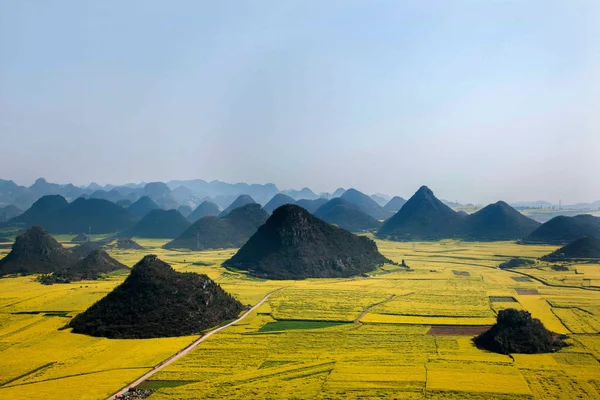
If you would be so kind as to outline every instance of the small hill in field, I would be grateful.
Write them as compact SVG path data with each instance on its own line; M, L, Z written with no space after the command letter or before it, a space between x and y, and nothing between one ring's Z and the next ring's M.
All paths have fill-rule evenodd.
M224 265L248 271L253 275L263 278L278 279L331 278L359 275L371 271L389 260L379 253L375 242L365 237L355 235L347 231L329 224L296 205L285 205L278 208L238 252L230 259L226 261Z
M94 251L100 248L102 244L94 242L88 241L73 247L68 250L76 259L82 259L84 258Z
M208 216L218 216L220 212L218 205L210 201L203 201L187 218L192 224L201 218Z
M129 268L122 264L110 256L103 250L98 248L94 250L84 258L64 269L55 272L49 275L44 275L40 277L40 282L44 284L62 283L66 283L84 280L97 280L102 275L119 270L126 270Z
M145 248L136 242L133 240L129 238L119 238L113 246L118 249L129 250L142 250Z
M169 249L187 249L199 251L199 250L223 248L232 248L242 246L248 239L267 219L268 215L264 209L257 203L251 203L235 209L223 217L204 217L194 223L176 239L168 243L163 247Z
M600 239L593 236L585 236L574 241L541 258L542 260L547 261L575 260L580 259L600 259Z
M132 228L124 233L124 236L146 238L174 238L178 236L191 225L178 211L173 209L169 210L156 209L149 212Z
M460 237L470 240L491 241L498 240L513 240L523 238L535 230L541 224L525 216L513 208L503 201L498 201L497 203L491 204L472 214L464 216Z
M497 265L499 269L505 269L516 268L535 264L535 261L533 260L516 257Z
M437 199L431 190L426 186L422 186L402 207L398 212L386 221L384 223L377 233L377 237L395 240L437 240L456 236L457 232L460 228L461 218L457 213Z
M574 217L558 216L553 218L540 226L529 235L523 239L523 243L563 244L567 244L575 240L585 236L591 236L600 237L600 217L596 217L588 214L573 216Z
M329 223L351 232L356 232L367 231L379 228L381 226L381 222L364 213L354 205L347 202L341 198L334 198L318 209L314 214L317 217Z
M153 210L161 208L148 196L141 196L138 200L128 207L129 212L134 215L140 218L144 217L148 213Z
M79 233L79 234L71 239L71 242L87 242L88 240L88 236L84 233Z
M383 206L384 210L385 210L391 213L395 213L398 212L407 201L403 198L398 196L394 196L388 203Z
M328 202L328 200L324 198L313 199L315 200L307 199L302 199L298 200L295 204L307 210L308 211L313 214L322 206Z
M18 274L27 275L39 273L49 273L66 267L74 263L77 259L59 243L43 228L38 226L34 226L22 234L18 236L12 246L12 250L7 256L0 260L0 276L10 274Z
M355 189L351 188L343 193L340 197L347 202L355 205L358 209L377 220L382 220L390 217L391 213L387 211L370 197L367 195Z
M276 194L263 208L269 213L272 213L275 209L283 205L288 204L296 204L296 201L291 197L282 193L278 193L280 194Z
M228 320L235 319L243 309L242 304L227 293L217 284L205 275L193 273L183 273L177 272L153 254L145 257L133 267L131 273L121 285L81 314L72 319L69 325L75 332L99 337L118 338L148 338L169 337L199 334L203 330L216 326Z
M230 213L233 210L240 207L250 204L256 203L252 197L244 194L245 195L241 195L234 200L228 207L219 214L219 217L223 217Z
M561 336L546 329L543 324L539 319L532 318L529 312L522 310L510 309L500 310L497 317L497 323L491 328L474 339L474 341L478 348L504 354L516 353L533 354L554 352L565 346Z

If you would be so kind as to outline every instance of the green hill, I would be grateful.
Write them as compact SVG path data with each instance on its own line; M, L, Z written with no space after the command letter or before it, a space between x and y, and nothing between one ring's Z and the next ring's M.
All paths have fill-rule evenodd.
M285 205L278 208L238 252L223 265L249 271L253 275L263 278L274 279L294 279L347 277L361 274L374 270L377 266L389 261L379 253L375 242L365 237L355 235L345 230L329 224L314 216L304 209L295 205Z
M12 246L11 252L0 261L0 276L10 274L16 274L27 275L39 273L50 273L66 267L77 261L77 258L74 256L51 236L43 227L35 226L18 236Z
M203 330L217 326L225 321L236 318L243 308L242 304L224 291L221 287L205 275L193 273L183 273L177 272L153 254L145 257L133 267L131 273L123 283L106 296L82 313L73 318L69 324L75 333L112 338L150 338L197 335Z
M264 209L257 203L251 203L235 209L223 217L204 217L194 223L179 236L174 240L166 244L163 248L172 249L187 249L199 251L200 250L222 248L233 248L242 246L248 239L267 219L268 215Z
M357 232L374 230L381 226L381 222L373 218L360 210L354 205L347 202L341 198L334 198L318 209L314 214L317 217L329 223L351 232Z

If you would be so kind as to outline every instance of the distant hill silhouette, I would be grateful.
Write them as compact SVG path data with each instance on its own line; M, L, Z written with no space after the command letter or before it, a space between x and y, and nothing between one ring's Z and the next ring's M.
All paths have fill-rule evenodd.
M503 201L498 201L497 203L491 204L472 214L465 216L463 222L460 237L473 240L511 240L523 238L535 230L541 224L525 216L513 208Z
M384 223L377 233L378 237L396 240L437 240L447 238L454 237L460 228L461 221L461 217L455 212L436 198L432 191L426 186L422 186L402 207L398 212L386 221Z
M120 270L127 270L128 267L115 260L102 249L96 249L89 254L84 258L64 269L59 270L49 275L44 275L40 277L40 282L44 284L62 283L66 283L84 280L97 280L101 275Z
M140 218L144 217L150 211L161 208L149 197L147 196L142 196L128 208L129 212L134 215L138 216Z
M175 209L167 210L158 209L151 211L147 214L133 227L123 233L123 236L147 238L174 238L178 236L190 226L190 223Z
M523 239L523 243L565 244L569 243L583 236L593 236L600 237L600 217L596 217L588 214L583 214L572 217L560 216L555 217L541 225L529 235Z
M210 216L217 216L220 212L219 207L214 203L210 201L204 201L186 218L192 223L198 220L203 217Z
M296 204L296 201L291 197L282 193L278 193L280 194L276 194L263 208L269 213L272 213L275 209L283 205L288 204Z
M22 214L23 212L24 211L14 205L6 205L8 206L0 207L0 222L4 222L9 220Z
M349 203L341 198L334 198L319 208L314 214L317 217L329 223L351 232L356 232L372 230L380 227L382 223L358 209L358 207L353 204Z
M574 241L541 258L543 261L555 261L585 259L600 259L600 239L593 236L585 236Z
M114 189L108 191L101 190L97 190L88 196L89 199L101 199L110 201L116 204L118 202L125 200L123 195L118 191Z
M340 187L341 188L337 188L331 195L331 198L334 198L342 196L346 190L345 189Z
M185 218L187 218L192 212L193 211L191 207L187 205L182 205L176 210Z
M394 196L385 206L383 206L384 210L385 210L391 213L395 213L399 211L406 202L407 201L403 198L398 196Z
M267 219L268 215L264 209L257 203L251 203L235 209L223 217L204 217L194 223L176 239L166 244L163 248L172 249L182 249L199 250L223 248L233 248L242 246L248 239Z
M230 213L233 210L248 204L256 203L251 196L247 195L240 195L224 210L219 214L219 217L223 217Z
M76 237L71 238L71 242L87 242L88 240L88 235L82 232L75 236Z
M529 354L546 353L554 352L565 346L560 335L546 329L543 324L539 319L532 318L529 312L522 310L510 309L500 310L497 317L497 323L489 330L476 337L474 341L478 348L484 349L502 354L519 353Z
M346 277L365 273L388 261L384 256L379 253L376 244L366 237L358 236L329 224L314 216L304 209L296 205L285 205L278 208L238 252L230 259L226 261L224 265L246 270L259 277L273 279L290 279Z
M370 196L369 197L382 207L384 207L391 199L390 197L386 195L377 194L373 194Z
M118 249L129 250L142 250L145 248L144 247L138 244L138 243L131 239L127 238L120 238L111 246L113 246Z
M361 192L355 189L351 188L344 192L344 194L339 198L341 198L349 203L354 204L358 209L374 218L378 220L383 220L391 216L392 214L384 209L376 202L372 198Z
M7 256L0 260L0 276L10 274L17 274L28 275L38 273L49 273L66 267L74 263L77 259L59 243L43 228L38 226L34 226L22 234L18 236L12 246L12 250Z
M133 203L134 202L129 199L122 199L117 201L114 203L124 208L126 208L130 207Z
M99 249L102 245L99 243L88 241L73 247L68 250L77 260L82 259L86 257L95 250Z
M319 208L328 202L328 200L324 198L319 198L313 200L307 199L303 199L296 201L296 205L300 206L301 207L314 214L317 210Z
M286 190L282 191L282 193L287 195L296 200L305 199L313 200L319 198L319 196L313 192L310 188L306 187L303 188L299 190L290 189L292 190Z
M44 226L51 233L63 233L86 232L91 228L93 233L109 233L123 230L132 227L138 219L121 207L107 200L79 198L68 204L63 197L52 195L43 197L33 204L31 208L19 216L10 220L10 224L23 224L28 227L36 225Z
M9 220L10 223L24 224L27 226L37 225L46 227L55 225L58 215L58 211L70 205L65 198L59 195L48 195L40 198L33 203L31 207L18 216Z
M131 273L123 283L106 296L82 313L73 318L69 324L74 333L81 333L93 336L113 338L148 338L180 336L198 334L204 330L218 325L227 320L236 318L243 308L242 304L227 293L217 284L205 275L193 273L183 273L177 272L153 254L145 257L133 267Z

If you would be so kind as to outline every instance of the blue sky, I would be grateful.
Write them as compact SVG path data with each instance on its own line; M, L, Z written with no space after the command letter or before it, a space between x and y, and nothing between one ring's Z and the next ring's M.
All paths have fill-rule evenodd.
M38 175L55 182L100 183L198 178L277 184L281 189L308 186L319 192L341 187L408 196L425 183L441 197L461 201L483 202L546 199L565 203L600 199L600 116L600 1L320 1L55 1L0 0L0 132L1 138L0 177L29 185Z

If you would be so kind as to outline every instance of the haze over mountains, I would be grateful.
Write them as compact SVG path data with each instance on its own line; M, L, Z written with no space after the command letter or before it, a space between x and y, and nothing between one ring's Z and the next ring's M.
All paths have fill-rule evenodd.
M0 200L13 199L20 202L46 192L53 193L42 196L23 212L15 205L4 206L4 221L0 220L0 225L24 228L40 225L52 233L114 233L122 237L177 238L192 224L206 217L224 217L234 210L248 204L264 205L264 211L271 213L279 207L288 204L296 204L328 222L353 232L376 231L377 237L395 240L437 240L447 238L458 238L468 240L514 240L521 239L525 242L554 243L564 244L583 235L597 235L596 217L590 216L563 217L549 221L536 231L540 224L502 201L484 207L464 206L471 214L463 212L463 205L439 199L425 186L418 190L410 199L378 193L370 196L354 188L338 188L332 193L316 193L308 188L281 191L273 184L229 184L217 181L209 182L201 180L161 182L100 187L94 183L83 189L72 185L58 185L39 178L30 188L19 187L11 181L0 181ZM202 223L213 225L212 231L218 227L227 231L230 227L221 220L212 219ZM209 246L243 244L239 237L234 240L216 240ZM242 236L245 241L252 232L246 232ZM551 237L547 230L563 237ZM186 248L193 248L199 245L187 243ZM556 210L540 213L551 216ZM558 223L559 228L551 228Z
M107 185L101 186L93 182L86 186L76 186L72 184L63 184L49 183L43 178L39 178L29 187L21 186L10 180L0 179L0 223L5 211L7 219L12 218L17 210L26 210L36 201L43 196L53 194L60 195L70 202L79 197L102 199L128 206L127 202L134 203L143 196L147 196L160 207L167 209L188 206L193 210L204 201L209 200L218 205L222 209L226 209L239 195L248 195L261 205L266 205L276 194L283 193L296 201L303 200L330 199L343 196L347 189L339 188L331 193L324 192L318 193L307 187L297 190L281 190L273 184L226 183L217 180L209 182L200 179L188 180L175 180L167 182L132 183L121 185ZM376 193L368 197L387 211L396 212L401 206L402 200L388 194ZM545 201L519 201L509 204L516 208L560 209L558 204ZM571 205L562 205L563 210L588 211L596 211L600 209L600 200L589 203L579 203ZM443 203L452 207L461 205L457 203L441 199ZM354 189L348 189L350 197L355 196ZM3 210L8 205L14 206L18 209Z

